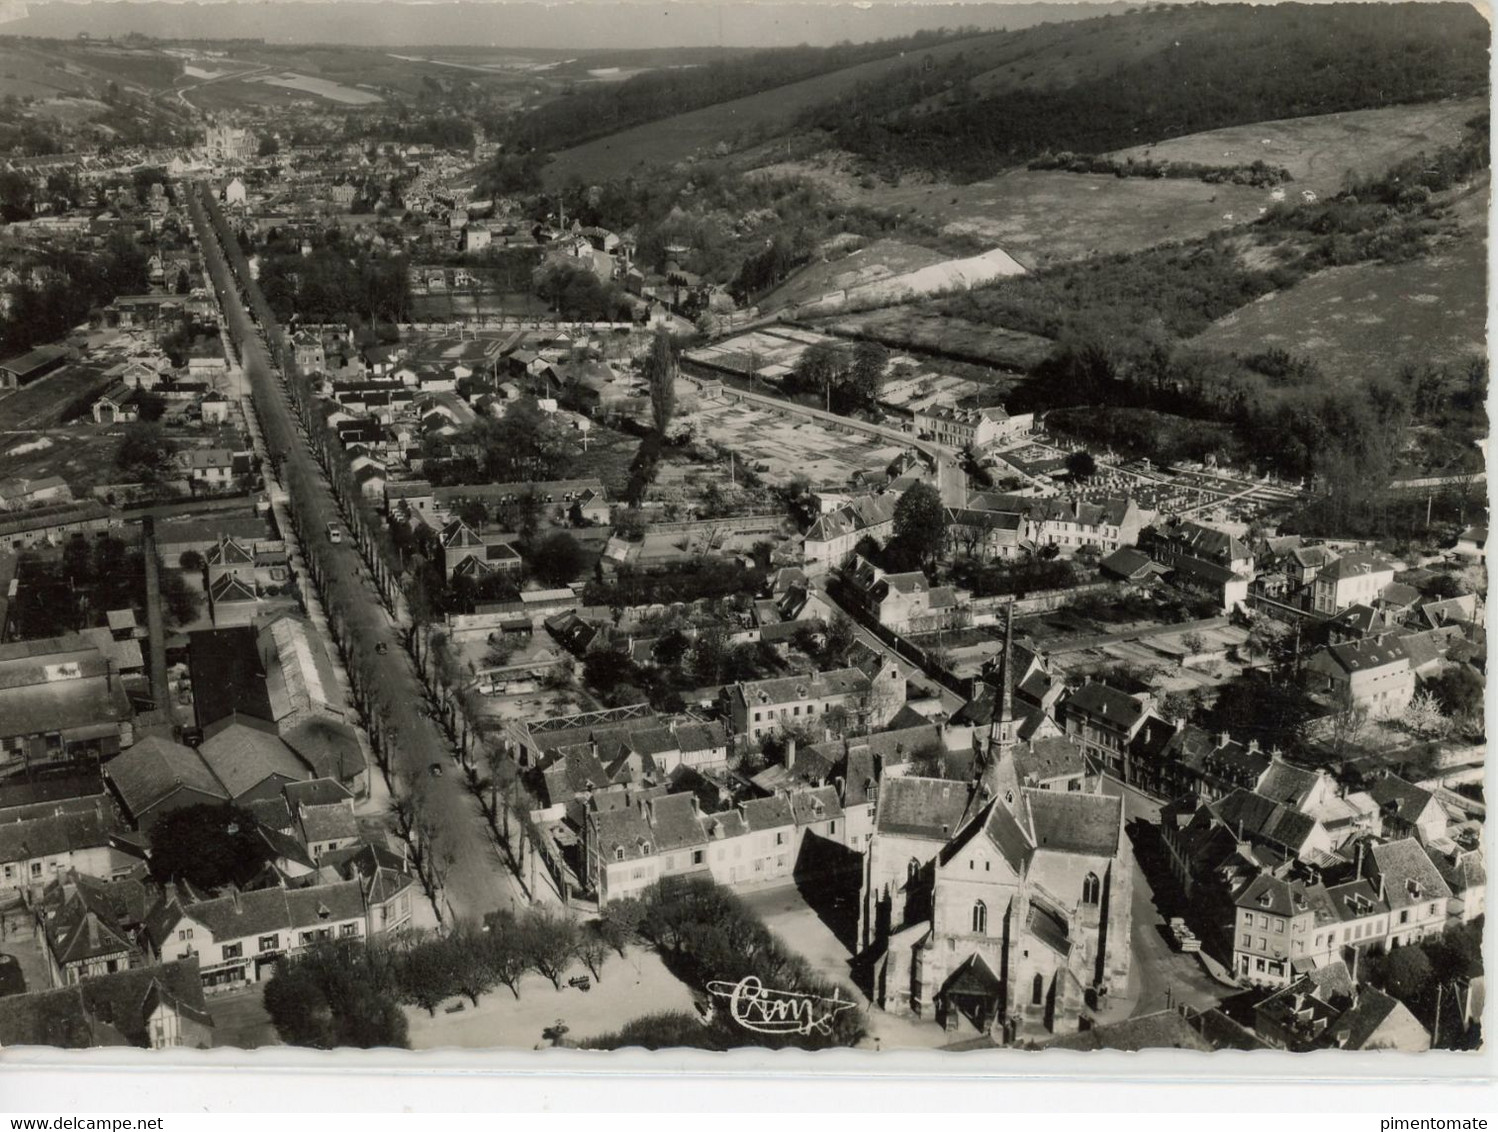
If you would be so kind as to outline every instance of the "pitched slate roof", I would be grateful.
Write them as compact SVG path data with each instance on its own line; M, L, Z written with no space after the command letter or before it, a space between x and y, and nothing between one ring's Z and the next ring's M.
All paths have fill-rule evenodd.
M105 774L132 815L137 818L181 789L189 789L208 796L228 800L229 794L196 750L157 735L149 735L110 761L104 768Z
M237 713L271 721L274 717L254 629L245 626L231 628L195 631L189 634L189 665L193 680L195 712L198 726L205 728L223 718Z
M104 1046L150 1046L147 1022L151 1009L164 1000L184 1015L210 1028L214 1024L206 1005L196 957L158 966L138 968L90 978L77 985L0 998L0 1046L45 1045L76 1049Z
M357 838L360 832L351 807L347 802L318 805L303 804L298 807L298 819L302 833L302 841L309 845L321 842Z
M1115 726L1131 728L1148 710L1140 700L1102 681L1092 681L1073 691L1063 703L1067 713L1080 712L1096 719L1105 719Z
M1100 560L1100 568L1126 579L1136 579L1148 573L1153 564L1152 559L1146 554L1132 547L1122 547Z
M819 699L848 694L858 694L868 691L871 685L868 676L857 668L851 667L796 676L778 677L741 682L731 686L731 694L747 707L751 708L758 705L790 703L807 699Z
M1409 665L1409 657L1400 639L1390 636L1368 638L1360 642L1331 646L1323 652L1349 674L1365 671L1370 671L1401 663Z
M966 784L947 780L908 776L883 779L876 807L876 828L879 833L946 841L959 827L970 802L970 792Z
M815 522L805 537L807 542L824 542L892 521L898 496L891 494L858 498L830 513L822 516Z
M742 803L741 810L750 831L757 832L787 827L795 824L795 817L788 799L781 794L767 798L755 799Z
M1430 792L1395 775L1389 774L1375 781L1368 789L1369 796L1383 809L1391 809L1396 817L1409 824L1416 824L1434 799Z
M1434 901L1444 901L1450 898L1451 890L1425 851L1413 837L1373 846L1371 851L1373 868L1384 881L1385 898L1391 909L1399 910Z
M605 861L641 859L654 851L654 833L636 805L629 805L620 809L609 811L595 811L589 816L594 825L599 852ZM621 849L624 857L617 856Z
M1031 841L1038 850L1110 857L1119 851L1122 826L1122 799L1113 795L1076 792L1062 792L1023 788L1023 819L1028 827Z
M1296 767L1277 758L1271 758L1270 765L1255 787L1255 793L1272 800L1298 809L1303 803L1320 780L1316 773Z
M1240 788L1223 798L1209 804L1209 808L1223 824L1247 840L1261 839L1295 854L1304 846L1317 824L1314 818L1257 793Z
M112 836L121 830L113 810L101 804L94 809L0 822L0 862L18 862L109 845Z
M1376 555L1354 552L1339 558L1325 566L1318 572L1317 579L1334 582L1375 573L1392 572L1395 568L1393 563Z
M1061 777L1069 777L1083 774L1086 769L1085 757L1072 741L1064 737L1049 737L1016 746L1013 755L1016 771L1022 785L1033 779L1038 783Z
M202 758L234 799L249 792L272 775L279 775L292 782L313 777L278 735L247 723L236 722L224 726L205 739L199 749Z
M109 882L71 871L65 882L54 882L44 894L42 905L43 926L50 949L58 964L82 963L92 959L137 951L129 932L131 927L144 922L147 912L147 891L140 881L131 879Z
M690 794L676 794L654 798L649 803L649 821L654 833L657 851L666 852L705 844L707 838L699 823L694 796Z
M285 744L320 778L342 781L354 778L366 769L367 764L355 729L349 724L320 715L313 715L284 733L282 737Z
M799 825L810 824L830 819L839 819L843 817L843 810L835 788L830 785L808 789L791 791L788 796L795 822Z
M170 932L183 915L202 925L219 942L285 930L295 930L362 917L365 911L361 886L358 881L341 881L336 883L296 889L278 887L237 893L175 907L175 915L153 916L148 926L159 945L163 937L157 933Z

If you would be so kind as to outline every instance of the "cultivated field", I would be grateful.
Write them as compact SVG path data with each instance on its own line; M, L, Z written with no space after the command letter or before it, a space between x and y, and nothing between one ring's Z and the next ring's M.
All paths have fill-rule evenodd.
M831 156L814 160L785 162L765 167L766 174L801 174L822 182L842 201L897 213L910 212L952 234L971 236L1000 246L1026 269L1102 254L1134 251L1168 241L1185 240L1254 220L1271 202L1267 191L1243 186L1209 185L1199 181L1127 179L1046 171L1013 170L993 179L965 185L907 179L898 185L869 181L870 188L849 176L846 157Z
M695 435L736 453L740 461L754 466L766 484L779 487L801 474L817 487L846 486L857 473L883 473L902 448L896 444L880 444L871 438L840 432L800 417L728 400L699 399L696 410L677 419L690 423ZM682 385L681 394L689 393L689 386Z
M1394 372L1405 362L1447 362L1485 351L1486 306L1486 243L1474 233L1471 238L1445 247L1441 253L1404 264L1371 263L1329 269L1309 277L1288 291L1273 293L1219 320L1192 342L1209 349L1247 353L1278 347L1312 358L1328 375L1354 378L1373 372Z
M113 435L91 424L41 434L32 431L0 433L0 480L19 478L36 480L58 475L67 480L76 497L83 498L93 486L118 480L114 459L122 439L117 429Z
M962 360L1018 371L1027 370L1045 357L1053 345L1048 339L1018 331L981 325L958 318L947 318L925 313L911 307L892 307L886 309L838 317L821 324L838 333L872 338L894 348L908 348L943 354Z
M254 78L245 81L264 84L313 95L342 105L361 106L376 104L382 101L379 95L366 90L360 90L329 80L288 72Z
M1402 159L1458 142L1466 121L1486 109L1477 99L1448 101L1273 121L1200 133L1115 152L1113 157L1232 165L1260 160L1289 169L1297 189L1309 188L1323 195L1341 190L1346 175L1376 175Z

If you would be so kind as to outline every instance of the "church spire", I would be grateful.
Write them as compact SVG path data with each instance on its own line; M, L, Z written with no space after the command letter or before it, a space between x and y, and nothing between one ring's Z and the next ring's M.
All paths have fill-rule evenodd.
M1006 611L1003 649L997 670L993 712L991 717L988 755L992 761L1000 760L1010 753L1016 740L1016 726L1013 701L1012 643L1014 614L1014 600L1012 596L1006 606Z
M1006 604L1005 631L1000 678L1000 691L1001 695L1000 718L1003 723L1012 723L1014 717L1013 698L1012 647L1014 614L1014 599L1012 595Z

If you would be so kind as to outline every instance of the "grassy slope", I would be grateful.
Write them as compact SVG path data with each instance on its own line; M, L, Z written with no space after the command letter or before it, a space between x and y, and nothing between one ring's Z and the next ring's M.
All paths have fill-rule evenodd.
M824 294L895 276L939 263L950 257L925 248L892 240L878 240L855 252L829 262L814 262L761 298L757 304L764 312L815 300Z
M750 130L782 131L791 127L804 111L908 65L908 59L896 56L854 66L749 96L636 127L557 153L544 174L549 185L563 184L573 173L591 183L623 176L653 164L678 162ZM1007 36L1006 32L938 45L926 53L941 59Z
M1371 372L1389 372L1405 362L1447 362L1484 351L1487 310L1486 279L1486 177L1454 209L1462 221L1464 239L1440 248L1437 253L1405 264L1370 263L1327 269L1304 280L1288 291L1273 293L1217 321L1191 342L1206 348L1247 354L1276 346L1313 359L1328 375L1353 379Z
M86 96L101 93L109 81L116 81L123 87L145 92L168 89L172 81L164 64L179 68L176 61L152 51L128 51L69 45L60 47L48 44L13 41L0 46L0 97L12 94L44 100L61 96Z
M1291 190L1310 188L1323 195L1341 190L1345 175L1372 176L1417 153L1455 144L1461 139L1464 123L1487 108L1482 100L1446 100L1438 102L1264 122L1200 133L1115 152L1115 157L1228 165L1259 160L1288 169L1294 180Z

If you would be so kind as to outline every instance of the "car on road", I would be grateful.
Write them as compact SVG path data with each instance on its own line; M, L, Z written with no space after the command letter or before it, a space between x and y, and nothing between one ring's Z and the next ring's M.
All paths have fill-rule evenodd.
M388 644L383 641L376 643L375 650L378 655L385 655L388 651Z
M342 539L342 533L337 523L330 521L327 525L327 534L330 541L335 544L341 543Z
M442 777L444 771L440 762L434 762L429 765L429 774L433 777Z

